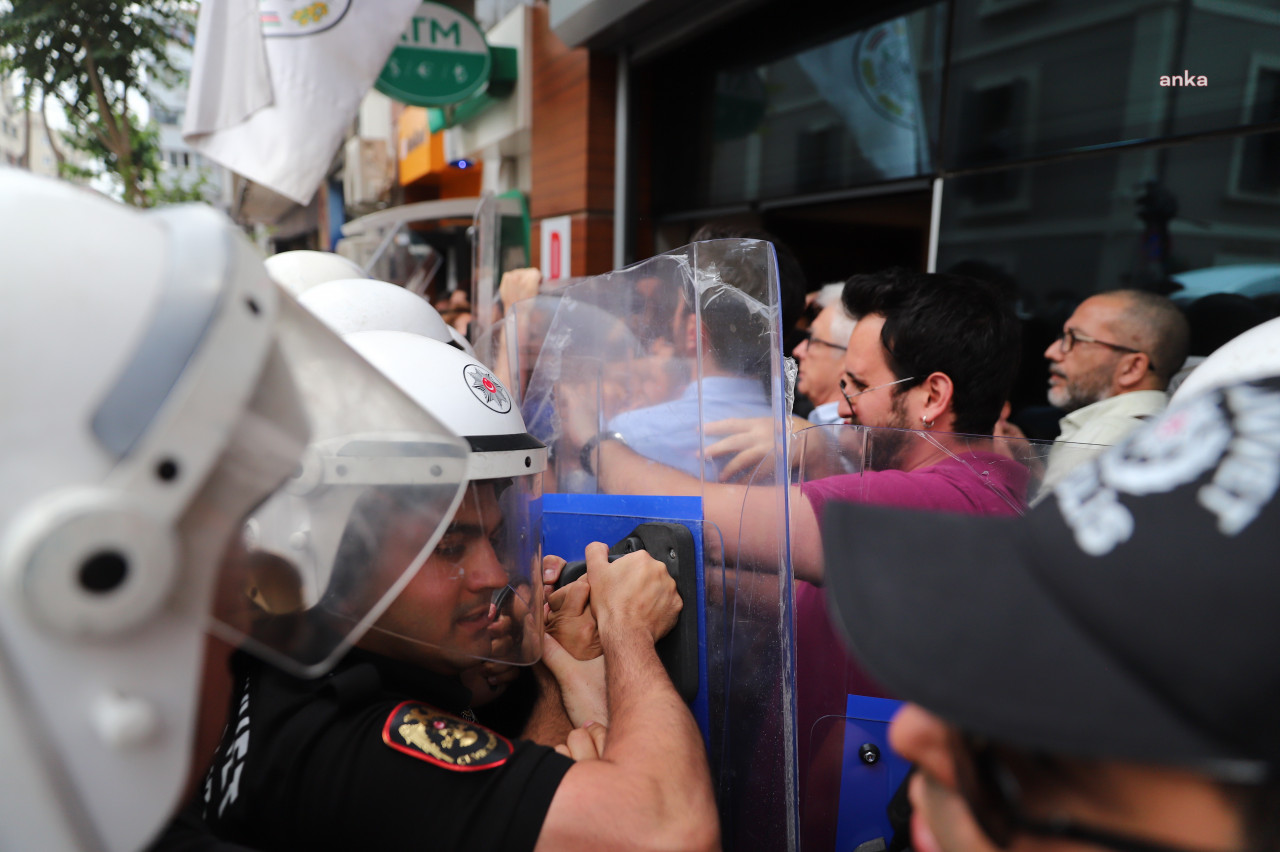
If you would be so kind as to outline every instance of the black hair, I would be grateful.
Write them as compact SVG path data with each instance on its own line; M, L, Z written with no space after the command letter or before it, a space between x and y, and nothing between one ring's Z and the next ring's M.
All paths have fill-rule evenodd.
M1190 328L1189 355L1207 356L1224 344L1250 329L1272 318L1271 314L1257 301L1237 293L1215 293L1199 298L1183 309Z
M768 378L770 374L770 351L777 341L761 342L772 335L769 293L763 289L769 279L764 266L766 254L758 251L742 251L736 241L720 239L700 244L696 255L698 268L690 270L691 275L682 282L681 291L686 309L693 313L696 298L704 340L709 344L711 356L719 366L743 376ZM701 274L715 270L715 279L709 282L701 279Z
M1219 788L1231 806L1235 808L1240 821L1241 829L1245 842L1243 848L1249 852L1273 852L1280 849L1280 780L1272 779L1257 785L1246 784L1220 783Z
M721 222L713 222L702 225L691 237L692 242L730 238L762 240L773 244L777 262L780 296L781 321L784 334L794 328L804 314L806 296L808 288L805 274L793 252L776 236L762 229L735 226Z
M920 273L901 268L892 268L878 273L854 275L847 281L841 298L847 310L856 317L878 313L886 318L880 338L887 351L888 364L897 379L913 377L917 385L935 371L947 375L953 383L954 430L961 433L990 434L1010 393L1021 354L1021 327L1010 300L992 284L956 275Z

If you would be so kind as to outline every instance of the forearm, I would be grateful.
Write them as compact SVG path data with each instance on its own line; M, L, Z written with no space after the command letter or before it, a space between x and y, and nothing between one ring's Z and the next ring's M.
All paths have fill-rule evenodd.
M701 819L715 819L715 805L703 739L691 713L676 692L655 651L651 636L642 628L602 634L611 723L603 759L618 766L656 793L654 821L658 822L699 814Z
M599 446L597 480L603 492L611 494L638 494L668 496L677 495L698 496L704 494L703 482L681 471L643 457L618 441L602 441ZM723 537L726 546L733 556L731 538L735 541L738 519L733 510L733 497L744 490L742 486L718 484L708 484L705 490L704 514L707 520L716 525ZM707 560L721 562L726 555L720 551L721 536L709 536L705 542Z
M664 564L642 552L630 554L609 565L605 545L593 542L586 551L593 608L603 653L589 664L600 664L595 680L601 693L607 697L610 724L598 759L581 759L565 776L555 794L539 836L537 852L607 849L618 850L709 850L718 848L718 821L703 741L690 713L677 694L654 649L654 636L663 634L674 622L682 604ZM549 664L559 677L564 648L549 638Z
M545 745L555 746L564 743L569 733L574 727L565 710L557 680L539 663L534 668L538 689L538 695L529 719L522 733L522 738Z
M604 492L614 494L689 495L698 495L702 490L702 484L700 480L681 471L642 456L619 441L607 440L599 442L596 466L597 481Z

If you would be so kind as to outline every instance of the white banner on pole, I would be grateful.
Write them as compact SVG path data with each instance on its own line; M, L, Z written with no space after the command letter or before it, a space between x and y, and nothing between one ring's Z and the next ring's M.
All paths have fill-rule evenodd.
M307 204L320 184L360 105L416 10L421 0L327 0L321 3L298 0L202 0L183 133L191 148L253 181L301 204Z

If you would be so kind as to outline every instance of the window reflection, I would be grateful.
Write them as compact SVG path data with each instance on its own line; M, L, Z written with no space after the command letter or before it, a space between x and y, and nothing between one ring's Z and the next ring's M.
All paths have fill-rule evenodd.
M940 68L940 39L936 30L941 6L936 6L889 20L773 61L747 68L725 69L715 72L712 140L709 153L709 183L703 204L717 205L825 191L926 174L933 170L929 132L936 126L938 84L930 79Z
M1016 167L947 181L944 188L938 263L939 270L976 259L996 266L1016 280L1023 313L1050 317L1092 292L1124 286L1167 291L1174 299L1188 302L1212 292L1231 291L1254 297L1267 290L1280 291L1280 184L1274 171L1280 158L1280 132L1233 139L1223 138L1156 149L1126 151L1038 165ZM1003 198L990 187L1022 187L1035 217L984 215ZM1223 267L1257 267L1253 272L1198 274L1192 272Z
M948 82L945 167L962 169L1056 154L1088 147L1200 133L1280 120L1280 55L1275 50L1280 34L1274 3L1203 0L1183 4L1084 0L1080 2L956 0ZM1254 147L1246 159L1262 169L1270 152Z

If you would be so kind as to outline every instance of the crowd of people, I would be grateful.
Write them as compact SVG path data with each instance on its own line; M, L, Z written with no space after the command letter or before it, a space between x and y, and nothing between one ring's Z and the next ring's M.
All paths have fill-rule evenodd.
M464 297L431 304L332 255L277 255L264 265L231 226L209 211L133 212L59 184L7 172L0 177L11 300L0 386L6 487L0 667L3 845L193 850L389 848L416 842L447 849L834 849L845 729L827 724L854 694L905 701L889 729L893 748L913 765L880 848L939 852L1103 848L1132 852L1235 852L1280 849L1280 727L1269 712L1280 678L1268 652L1280 586L1270 561L1280 529L1280 379L1228 380L1170 405L1169 395L1199 332L1164 295L1107 289L1080 302L1046 350L1045 402L1061 416L1057 441L1028 440L1011 405L1024 333L1013 294L979 277L888 269L817 289L807 314L801 264L766 234L709 226L690 249L548 293L526 269L502 282L485 361L458 334L473 318ZM583 577L560 584L569 554L540 551L541 498L550 492L700 497L702 559L723 573L724 613L751 641L727 647L721 670L795 666L794 728L753 734L736 765L676 691L656 648L688 607L662 558L587 545ZM746 786L788 786L749 767L792 736L800 824L729 835L723 774ZM747 696L755 729L793 711L786 691ZM68 225L96 234L79 253L39 254ZM768 661L760 638L781 611L790 637ZM724 711L738 699L710 685L710 704Z

